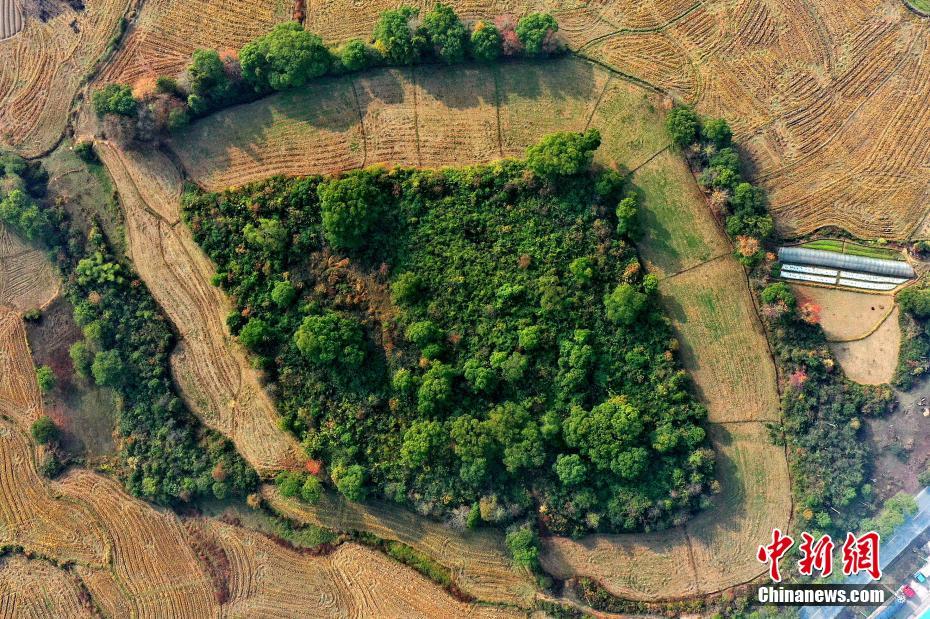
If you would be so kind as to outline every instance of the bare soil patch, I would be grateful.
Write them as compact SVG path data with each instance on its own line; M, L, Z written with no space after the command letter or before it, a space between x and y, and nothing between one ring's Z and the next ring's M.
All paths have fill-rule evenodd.
M848 378L861 384L877 385L890 382L898 362L898 354L901 342L901 332L898 317L899 311L896 307L874 332L863 339L853 341L830 344L830 348Z
M860 293L839 289L791 284L799 303L812 302L820 308L820 323L829 341L843 341L861 338L874 330L890 314L895 300L890 296Z

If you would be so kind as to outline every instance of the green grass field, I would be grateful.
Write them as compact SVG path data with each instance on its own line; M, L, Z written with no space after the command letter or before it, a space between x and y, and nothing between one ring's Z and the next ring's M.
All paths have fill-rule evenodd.
M837 252L852 255L882 259L901 260L905 260L901 253L892 249L863 245L841 240L833 239L822 239L803 244L802 247L812 249Z
M921 12L930 14L930 0L904 0L907 4Z

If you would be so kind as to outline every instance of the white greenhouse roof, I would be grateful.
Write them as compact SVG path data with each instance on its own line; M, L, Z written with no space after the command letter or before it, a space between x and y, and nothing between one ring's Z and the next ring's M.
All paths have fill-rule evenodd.
M880 259L799 247L781 247L778 251L779 260L784 262L832 268L869 273L877 275L894 277L913 278L915 274L913 268L907 263L903 261Z

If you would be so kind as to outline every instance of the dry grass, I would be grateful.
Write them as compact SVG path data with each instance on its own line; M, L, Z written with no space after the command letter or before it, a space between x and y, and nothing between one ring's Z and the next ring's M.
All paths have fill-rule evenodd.
M86 0L86 9L74 11L67 2L30 2L22 6L37 7L50 7L46 21L28 11L24 13L25 23L20 33L0 42L0 130L0 146L12 148L24 156L35 156L52 147L65 128L71 103L85 76L103 54L111 37L116 33L118 21L129 5L126 0Z
M6 39L13 36L22 30L24 23L24 17L21 8L16 0L0 0L0 40Z
M430 167L492 161L503 156L521 156L527 147L551 131L582 130L590 125L601 129L605 145L600 161L633 169L667 145L653 101L643 90L609 77L607 72L589 63L570 58L546 63L516 63L494 68L440 68L374 71L356 77L324 80L299 91L277 95L255 103L221 112L197 123L174 140L172 146L191 178L213 191L278 174L332 173L379 163Z
M277 427L277 415L270 399L259 384L257 375L227 332L223 320L231 308L221 292L210 284L213 267L195 244L188 230L177 222L177 203L174 196L180 194L180 178L162 154L147 156L138 153L129 156L102 142L98 150L119 190L125 215L129 249L140 276L180 333L182 341L172 359L172 367L186 401L205 424L231 438L244 458L262 474L296 465L301 458L296 439Z
M899 323L898 308L895 308L874 332L861 340L830 344L831 350L848 378L858 383L872 385L890 383L897 365L901 341L901 332Z
M742 268L732 257L726 256L660 282L661 297L680 342L682 362L694 379L699 397L708 406L709 421L722 423L738 421L773 421L779 418L779 396L776 389L776 370L768 349L765 335L752 301Z
M80 584L74 577L63 570L40 560L30 560L16 555L0 558L0 619L25 618L66 617L75 618L96 616L83 594Z
M317 556L301 553L278 544L257 533L212 520L200 520L192 524L200 529L224 555L228 562L229 600L224 607L224 615L234 617L274 616L445 617L515 617L524 613L462 603L411 569L396 563L380 553L353 543L342 544L330 555Z
M731 252L729 242L712 217L686 163L674 151L666 150L636 171L633 178L635 186L641 193L641 217L643 236L639 243L639 247L650 271L660 276L669 276Z
M341 531L357 531L371 533L383 539L399 541L429 556L452 571L455 584L463 591L481 600L524 606L533 597L534 587L531 578L512 569L507 551L503 543L503 534L490 530L460 532L423 518L394 505L383 503L353 503L334 495L326 495L318 505L311 505L283 497L271 486L264 486L263 495L274 510L291 519Z
M57 295L59 287L53 267L43 252L26 244L0 222L0 306L7 306L22 311L44 307L48 303Z

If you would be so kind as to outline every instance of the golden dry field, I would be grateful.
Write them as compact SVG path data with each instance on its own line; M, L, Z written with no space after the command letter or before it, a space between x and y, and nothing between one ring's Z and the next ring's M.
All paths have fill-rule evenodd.
M531 576L512 569L502 534L491 530L458 532L390 504L373 502L364 504L353 503L332 494L326 495L318 505L311 505L281 496L273 486L267 485L262 490L264 498L275 511L290 519L340 531L358 531L370 533L384 539L399 541L429 556L452 572L455 584L464 592L482 600L524 606L531 600L535 591Z
M0 20L0 66L0 147L13 149L23 156L38 156L54 146L65 129L72 102L83 82L104 54L111 40L118 32L119 19L129 10L131 0L86 0L83 10L76 10L67 2L54 3L36 2L21 3L17 0L4 0L0 5L0 12L9 11L12 5L32 8L22 12L22 31L7 38L2 37L5 20Z
M42 251L26 244L0 223L0 306L6 306L21 311L41 308L51 301L58 293L58 282L51 264Z
M89 601L83 593L83 589L80 582L76 577L53 565L37 559L31 560L15 554L0 558L0 618L6 619L23 618L62 617L77 618L97 616Z

